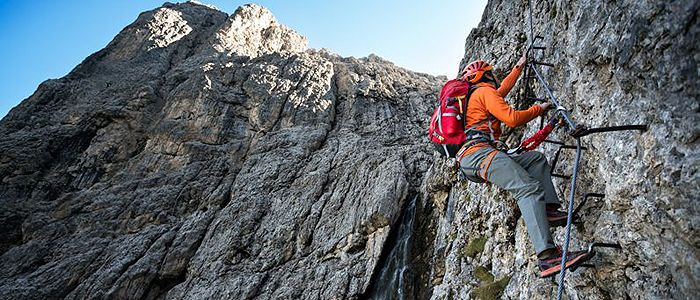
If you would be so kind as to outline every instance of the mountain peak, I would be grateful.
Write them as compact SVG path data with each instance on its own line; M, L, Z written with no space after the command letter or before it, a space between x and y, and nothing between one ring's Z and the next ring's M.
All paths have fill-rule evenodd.
M260 5L252 3L248 3L250 4L245 4L238 7L232 16L233 16L245 19L265 19L275 23L277 22L274 16L271 11L264 7Z
M214 47L218 52L223 52L254 57L275 52L301 52L307 50L307 39L293 30L279 23L272 13L265 7L255 4L247 4L239 7L228 19L215 36Z

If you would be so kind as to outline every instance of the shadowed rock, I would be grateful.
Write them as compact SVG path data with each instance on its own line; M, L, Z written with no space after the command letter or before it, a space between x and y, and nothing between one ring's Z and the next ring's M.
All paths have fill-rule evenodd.
M378 58L342 58L324 51L306 50L306 39L279 24L268 10L255 5L242 6L231 16L200 4L169 4L142 14L105 48L89 57L64 78L47 81L0 122L0 221L2 225L0 286L3 299L166 298L203 299L294 298L321 299L354 297L365 290L390 229L409 193L415 194L431 155L423 137L429 111L440 82L437 78L404 70Z
M533 1L534 34L545 37L536 43L548 49L537 52L536 59L554 64L555 68L541 67L542 72L563 104L577 122L593 127L648 123L649 129L645 134L633 131L606 133L583 138L583 145L589 149L583 153L575 203L579 204L585 192L605 193L604 200L589 200L582 212L582 224L573 228L571 249L582 249L590 241L606 242L619 241L623 247L622 251L602 249L591 262L598 268L567 272L564 298L575 299L690 299L699 292L700 264L698 226L700 219L698 202L700 191L698 169L700 165L700 119L698 99L698 1L688 1L680 3L625 1ZM537 279L537 262L514 200L505 192L495 187L469 183L450 185L450 163L436 158L423 186L431 204L438 209L434 214L435 240L431 257L433 289L432 299L483 297L483 281L473 274L483 265L496 279L511 278L499 291L504 299L554 299L556 295L556 279ZM527 44L528 25L527 1L489 1L481 23L467 38L462 66L478 58L492 62L503 76L513 66ZM508 130L505 137L512 146L537 131L537 119L524 130ZM570 174L574 151L563 151L556 173ZM483 251L471 257L462 255L478 236L488 236ZM554 179L560 199L568 202L569 180ZM532 102L514 101L521 90L516 86L509 99L517 107L527 108ZM555 132L550 138L574 144L565 129ZM546 144L540 148L551 160L556 150L556 145ZM563 244L564 229L556 229L554 237L556 243ZM539 97L545 97L544 91L536 90Z

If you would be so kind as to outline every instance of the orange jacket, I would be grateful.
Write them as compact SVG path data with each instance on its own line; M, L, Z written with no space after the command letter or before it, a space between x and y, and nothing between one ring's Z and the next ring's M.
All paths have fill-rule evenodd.
M542 114L543 110L540 106L534 105L526 110L515 110L502 98L507 95L515 84L522 70L522 66L516 66L504 80L498 90L492 85L487 83L478 83L479 88L474 91L469 100L466 117L466 128L471 127L487 119L491 114L496 120L490 121L493 132L494 138L498 139L501 134L501 121L510 127L516 127L524 124ZM489 128L488 121L474 128L489 133Z

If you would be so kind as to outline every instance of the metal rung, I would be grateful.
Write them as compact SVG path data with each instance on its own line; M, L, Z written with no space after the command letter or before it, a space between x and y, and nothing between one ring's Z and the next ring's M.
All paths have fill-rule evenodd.
M570 176L558 174L555 174L554 171L557 165L560 154L563 149L576 149L576 146L572 145L568 145L561 143L559 148L555 154L555 155L551 163L550 175L553 177L556 177L568 179L572 177ZM585 147L580 147L581 150L587 150L587 148Z
M538 65L542 65L550 67L554 67L554 64L542 62L536 61L532 61L531 63Z
M602 248L609 248L622 249L622 247L618 242L614 243L604 243L594 242L590 244L589 243L588 249L587 251L588 255L595 255L594 247L595 248L599 247ZM571 271L575 271L580 267L595 268L595 265L586 263L584 263L577 266L573 267L570 268Z
M598 247L613 248L618 249L622 249L622 246L618 243L620 242L610 243L594 242L589 245L589 249L588 252L591 252L593 248Z
M608 127L588 128L582 127L578 128L571 133L572 136L577 137L581 137L595 133L609 132L616 131L636 130L644 132L648 130L648 126L644 124L640 125L632 125L612 126Z
M604 198L605 196L604 194L596 193L586 193L583 198L583 199L579 205L575 208L572 214L573 216L577 216L579 211L583 207L590 197L599 198Z

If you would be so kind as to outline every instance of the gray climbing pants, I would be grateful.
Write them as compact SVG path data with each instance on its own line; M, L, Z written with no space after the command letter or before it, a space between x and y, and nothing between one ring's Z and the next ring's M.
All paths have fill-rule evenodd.
M503 189L511 192L515 198L525 222L529 236L537 254L555 247L551 235L545 209L546 204L561 206L553 186L550 174L550 167L545 156L541 152L531 151L512 157L489 146L477 150L464 156L460 162L460 168L465 176L470 177L477 176Z

